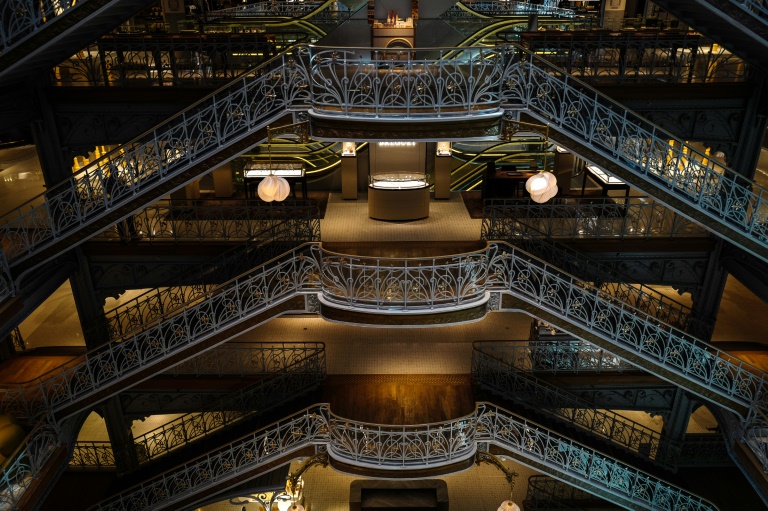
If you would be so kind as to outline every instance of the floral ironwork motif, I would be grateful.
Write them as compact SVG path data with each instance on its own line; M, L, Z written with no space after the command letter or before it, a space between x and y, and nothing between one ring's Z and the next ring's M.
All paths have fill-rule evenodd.
M46 23L53 21L58 17L66 14L66 11L76 5L80 5L84 1L70 0L5 0L0 7L0 54L4 53L33 33L38 30Z
M489 403L479 403L474 413L449 422L414 426L391 426L358 422L335 416L325 404L316 405L167 472L161 474L92 507L91 511L145 511L164 506L171 501L196 494L270 461L284 459L300 447L311 445L327 445L329 457L358 466L386 470L431 468L449 465L474 455L480 442L493 443L520 456L543 464L543 471L558 475L566 475L580 483L582 488L599 494L607 499L638 504L665 511L713 511L717 509L713 504L680 488L554 433L545 428Z
M480 0L462 0L462 4L473 11L484 15L497 17L502 16L514 16L536 14L546 16L552 16L568 18L574 18L576 14L575 10L558 7L558 2L550 0L546 0L540 4L536 4L518 1Z

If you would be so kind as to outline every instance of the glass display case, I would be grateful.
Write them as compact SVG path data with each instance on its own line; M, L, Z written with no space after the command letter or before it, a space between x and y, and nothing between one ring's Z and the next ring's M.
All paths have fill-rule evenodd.
M416 189L430 186L426 174L414 173L407 173L391 172L389 173L381 173L370 176L369 183L370 187L376 189Z

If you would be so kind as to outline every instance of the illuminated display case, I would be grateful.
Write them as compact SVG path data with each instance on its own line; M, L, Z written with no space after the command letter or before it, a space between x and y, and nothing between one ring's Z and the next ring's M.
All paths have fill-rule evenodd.
M415 189L429 186L426 174L412 173L403 173L393 172L391 173L381 173L370 176L369 185L371 188L382 189Z

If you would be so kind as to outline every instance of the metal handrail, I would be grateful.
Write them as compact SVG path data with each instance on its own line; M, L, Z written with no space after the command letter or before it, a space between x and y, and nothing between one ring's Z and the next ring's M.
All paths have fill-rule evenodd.
M766 6L765 2L761 0L728 0L733 4L749 13L764 24L768 24L768 6Z
M442 423L396 426L353 421L333 414L327 404L316 405L161 474L93 506L91 511L126 511L135 502L146 502L146 511L162 508L175 501L224 484L233 477L275 460L284 459L302 447L313 445L327 445L329 457L354 466L379 470L422 469L453 465L474 455L480 442L490 442L527 460L535 461L541 470L570 478L586 490L617 502L652 507L661 511L676 511L683 508L693 511L713 511L717 509L711 502L560 435L490 403L478 403L474 412L466 416Z
M514 366L482 350L482 344L474 343L472 355L472 378L483 387L487 388L505 397L534 408L567 424L579 427L593 435L606 439L622 448L669 468L676 468L682 448L681 444L635 421L608 410L597 410L594 404L534 376L520 372Z
M558 8L556 2L547 1L540 4L536 4L518 1L476 0L462 0L460 3L462 6L480 14L494 17L499 16L514 16L536 14L545 16L547 15L559 17L570 18L576 17L576 13L573 9Z
M59 20L73 7L82 5L88 0L4 0L0 6L0 56L20 43L44 26Z

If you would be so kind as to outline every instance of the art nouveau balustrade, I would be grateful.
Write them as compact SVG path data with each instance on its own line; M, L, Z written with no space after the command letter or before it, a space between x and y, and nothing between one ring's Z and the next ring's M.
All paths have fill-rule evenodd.
M752 181L742 177L613 101L552 65L527 52L519 53L521 58L507 68L504 78L506 90L502 93L510 108L518 108L540 121L550 125L550 138L602 167L621 179L764 260L768 260L768 192Z
M579 509L586 508L600 501L597 497L575 486L570 485L551 477L534 475L529 477L525 500L526 508L532 511L551 511L555 509Z
M96 86L100 87L153 86L211 87L221 85L245 73L298 42L309 42L309 35L304 32L279 32L268 36L253 33L233 34L211 34L192 36L156 36L110 34L81 49L51 70L51 84L55 86Z
M205 14L206 21L221 19L238 18L271 17L282 17L301 18L306 16L313 12L330 7L333 1L318 1L296 2L281 0L277 1L265 1L247 4L231 8L210 11Z
M765 24L768 24L768 8L763 1L756 0L728 0L733 4L738 6L752 14Z
M409 60L379 61L377 51L298 46L143 135L112 152L0 220L0 238L11 268L30 258L26 266L35 265L128 213L137 202L175 187L171 180L194 170L196 165L249 136L287 110L311 106L314 112L332 116L395 119L480 117L500 114L504 108L523 111L550 123L555 137L569 136L568 144L592 157L641 189L646 188L698 222L763 259L768 259L768 206L763 189L714 162L679 140L672 146L673 137L523 49L511 46L500 48L425 49L408 53Z
M519 1L501 1L493 0L489 1L481 0L465 0L460 2L460 6L474 13L486 16L494 17L525 16L532 14L569 18L573 18L577 15L573 9L558 8L558 2L550 0L537 4L530 3Z
M246 418L266 411L302 395L318 386L325 379L325 359L324 344L306 347L286 345L284 349L293 361L282 361L278 367L270 367L269 372L264 369L250 375L262 373L268 378L231 393L205 407L202 411L185 414L142 435L133 439L135 454L141 465L237 423ZM69 464L71 468L88 469L115 468L115 458L122 456L129 460L129 452L115 453L108 443L78 441ZM250 348L250 360L265 365L263 349ZM241 356L243 349L213 351L231 351ZM185 370L176 366L176 371Z
M568 425L580 428L593 436L607 440L623 449L667 468L676 469L682 447L680 443L672 440L645 426L614 412L607 410L598 410L595 405L533 376L517 370L514 366L483 351L483 343L475 343L472 356L472 378L479 385L507 399L513 400L552 417Z
M592 375L642 372L639 368L624 360L586 341L575 340L566 342L548 341L531 341L521 344L496 343L491 341L476 344L482 352L487 353L518 371L536 374L563 375L576 375L581 374Z
M4 53L31 33L38 30L46 23L66 14L76 4L81 3L74 0L45 0L41 2L36 2L32 0L7 0L0 9L0 54Z
M6 386L1 399L2 409L18 417L35 417L48 410L69 415L88 406L88 403L124 389L127 384L121 381L127 378L134 385L137 379L129 377L148 371L148 375L166 369L173 364L168 361L168 357L185 353L192 347L264 312L268 312L300 292L316 291L319 284L319 273L315 245L306 245L209 291L192 303L160 316L142 330L133 332L118 341L106 344L36 380L18 385Z
M223 151L236 154L246 148L237 144L253 145L266 136L264 127L282 116L288 106L295 107L302 105L308 98L306 87L309 78L298 63L306 52L304 47L285 53L176 115L150 131L116 149L1 219L0 239L11 269L36 254L38 258L31 265L38 264L65 247L69 247L99 232L140 205L153 202L191 176L209 170L213 158Z
M696 234L706 237L707 232L664 207L653 203L631 203L627 199L614 202L607 199L596 202L579 199L556 199L546 204L533 204L528 200L500 200L488 199L484 208L481 238L489 240L504 239L569 273L576 275L608 293L660 320L704 340L709 339L714 324L694 317L690 308L642 284L632 283L632 279L614 268L560 243L535 227L545 227L547 232L564 235L569 239L588 237L584 231L587 225L592 226L596 238L609 239L613 233L616 239L649 238L658 235L664 238Z
M512 456L544 473L568 478L586 490L629 509L642 509L708 511L717 509L714 505L698 496L550 431L490 403L479 403L472 414L448 422L413 426L391 426L358 422L334 415L326 405L317 405L233 442L227 446L199 457L177 468L150 479L92 507L93 511L143 511L167 509L182 503L191 507L203 493L224 485L236 475L250 474L272 461L287 461L292 453L305 446L326 445L330 459L357 467L379 470L426 469L452 465L475 456L478 443L489 442L509 451Z
M4 463L2 472L0 476L0 509L9 511L17 509L25 494L30 491L38 484L40 476L57 453L66 449L66 443L61 429L51 417L46 416L40 419L27 436L22 444L17 447Z
M9 267L4 253L0 249L0 303L7 298L15 294L15 290Z

